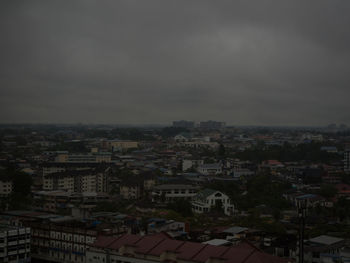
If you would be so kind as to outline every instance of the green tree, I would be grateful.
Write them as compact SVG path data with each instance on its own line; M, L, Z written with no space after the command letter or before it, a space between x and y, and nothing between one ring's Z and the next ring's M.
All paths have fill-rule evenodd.
M183 199L180 199L168 204L168 208L178 213L182 216L184 217L188 217L193 216L192 207L191 203L187 200Z

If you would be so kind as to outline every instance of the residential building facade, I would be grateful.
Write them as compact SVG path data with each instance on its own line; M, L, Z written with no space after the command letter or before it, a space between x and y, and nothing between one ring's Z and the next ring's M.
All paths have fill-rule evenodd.
M152 200L155 202L173 202L180 199L191 200L197 193L200 187L196 186L181 184L161 184L163 185L158 185L153 188L152 195Z
M11 194L13 189L13 184L11 180L0 180L0 197L5 197Z
M192 208L193 212L198 213L206 213L211 211L214 207L219 208L221 208L226 215L232 215L234 212L234 206L231 202L230 198L222 192L211 189L204 189L196 194L193 198L192 201Z
M20 262L31 262L31 247L30 249L31 241L31 232L30 228L26 227L17 227L6 225L0 225L0 262L7 262L11 263Z

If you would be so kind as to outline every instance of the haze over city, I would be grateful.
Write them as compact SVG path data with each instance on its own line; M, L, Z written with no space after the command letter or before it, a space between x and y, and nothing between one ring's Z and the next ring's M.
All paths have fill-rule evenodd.
M49 123L170 124L172 120L186 119L197 121L214 119L233 125L326 125L330 123L349 124L350 32L349 1L180 1L20 1L13 0L0 2L0 73L0 118L2 123Z
M312 263L350 263L350 0L175 0L1 0L0 8L0 262L17 263Z

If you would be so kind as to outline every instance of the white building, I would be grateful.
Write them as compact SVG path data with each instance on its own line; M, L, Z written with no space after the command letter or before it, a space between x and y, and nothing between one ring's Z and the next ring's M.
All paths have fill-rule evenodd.
M322 235L317 237L310 239L306 242L304 250L304 261L307 263L324 263L329 262L329 263L333 262L333 259L340 259L342 249L345 247L345 240L343 239L325 235ZM338 262L342 262L341 260Z
M187 142L189 141L191 137L189 133L181 133L177 135L174 138L175 141L178 142Z
M234 211L234 206L235 205L231 204L231 201L228 196L221 192L216 190L210 189L204 189L196 194L192 200L192 208L193 212L198 213L206 213L211 211L213 207L215 207L221 204L223 211L226 215L232 215Z
M0 262L30 262L31 258L30 254L31 238L30 228L20 227L21 228L4 225L0 225Z
M189 200L196 195L199 189L199 187L190 185L172 184L162 184L164 185L159 185L154 187L152 193L152 197L153 201L166 202L171 202L175 201L179 199L185 199Z
M207 175L215 175L222 174L222 165L219 163L216 163L212 164L205 164L198 166L197 170L200 174Z
M192 168L197 167L204 164L204 161L202 160L183 160L182 163L182 171L187 171L187 170Z

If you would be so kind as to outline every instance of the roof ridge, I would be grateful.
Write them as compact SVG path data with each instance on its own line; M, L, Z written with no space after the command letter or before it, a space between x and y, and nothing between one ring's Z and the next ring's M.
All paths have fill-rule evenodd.
M222 256L227 253L231 248L232 247L227 247L226 250L223 251L219 256L220 258L224 257Z
M200 250L191 257L191 259L195 258L198 254L202 252L202 250L204 250L207 246L208 248L209 244L205 244Z
M174 252L178 253L178 251L177 250L187 242L182 240L180 244L175 248ZM180 240L179 239L179 241L180 241Z
M246 239L244 239L242 243L243 243L243 242L247 244L255 249L260 252L264 252L263 251L248 240Z
M163 239L150 249L146 252L149 253L151 253L153 249L157 248L155 247L161 244L163 242L169 239L165 238L163 238Z
M107 248L109 248L112 244L116 242L124 236L128 235L126 234L124 235L122 235L118 237L112 241L111 240L111 244L110 242L106 247Z
M253 249L251 253L250 253L243 259L241 263L243 263L247 261L256 251L257 250ZM255 249L257 247L254 246ZM259 260L261 261L260 258Z
M163 241L167 240L167 238L163 238L148 250L145 252L148 253L163 242Z
M187 241L182 241L182 243L176 248L175 252L180 253L178 250L183 246L185 245Z

